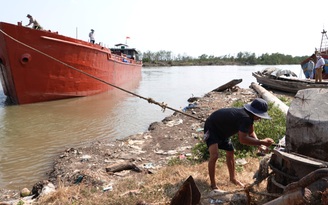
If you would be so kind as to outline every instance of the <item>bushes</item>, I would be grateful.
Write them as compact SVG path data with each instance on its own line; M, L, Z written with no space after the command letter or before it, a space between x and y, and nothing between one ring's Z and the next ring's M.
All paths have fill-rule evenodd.
M262 119L258 122L254 122L254 128L258 138L261 139L268 138L272 138L276 143L285 135L286 129L286 117L284 113L278 108L271 103L269 103L269 108L268 112L272 119L273 120L268 120ZM231 140L235 148L235 152L236 158L241 158L250 155L254 154L258 149L256 146L252 146L244 145L239 142L237 134L233 136L232 135ZM208 149L204 142L200 140L201 141L192 148L193 160L199 162L206 161L209 157ZM236 101L233 105L233 107L241 107L245 104L241 101ZM220 154L224 154L224 150L220 150Z

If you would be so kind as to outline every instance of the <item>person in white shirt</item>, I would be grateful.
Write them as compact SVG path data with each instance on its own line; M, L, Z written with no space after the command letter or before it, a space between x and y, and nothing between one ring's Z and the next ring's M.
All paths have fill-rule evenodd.
M42 28L38 22L37 23L36 19L32 19L34 18L29 14L28 13L27 18L29 18L29 24L26 25L27 27L31 25L32 23L33 25L33 27L32 28L41 30Z
M91 31L89 34L90 43L93 43L94 45L95 41L95 36L94 31L92 28Z
M322 76L323 66L325 65L325 61L321 56L317 54L317 62L315 66L315 80L316 84L318 82L322 82Z

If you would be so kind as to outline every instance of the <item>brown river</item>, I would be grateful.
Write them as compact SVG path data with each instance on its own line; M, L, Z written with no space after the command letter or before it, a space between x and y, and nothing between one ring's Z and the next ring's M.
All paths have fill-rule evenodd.
M161 108L140 98L117 89L94 96L25 105L7 105L5 97L1 87L0 92L0 188L13 189L30 188L37 182L47 178L46 173L50 171L53 163L53 159L57 157L65 150L69 148L83 146L95 140L108 139L112 140L125 138L130 135L146 131L151 122L160 121L174 112L169 110L162 112ZM123 88L144 97L149 97L158 102L163 102L176 109L181 109L188 105L187 99L193 96L201 97L208 92L233 79L243 79L239 86L247 89L251 83L256 81L251 73L270 66L193 66L191 67L175 67L143 68L141 78ZM275 67L291 69L298 75L300 74L300 65L282 65Z

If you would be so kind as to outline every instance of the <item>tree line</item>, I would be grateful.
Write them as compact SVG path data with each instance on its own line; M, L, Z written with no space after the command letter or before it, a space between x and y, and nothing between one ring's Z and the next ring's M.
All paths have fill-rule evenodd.
M149 51L141 53L141 58L143 61L144 66L180 66L203 65L267 65L300 64L307 56L294 56L277 53L270 54L266 53L256 57L255 53L247 52L240 52L235 56L230 55L218 56L203 54L198 57L193 57L179 54L174 56L171 51L167 51L161 50L162 51L154 52Z

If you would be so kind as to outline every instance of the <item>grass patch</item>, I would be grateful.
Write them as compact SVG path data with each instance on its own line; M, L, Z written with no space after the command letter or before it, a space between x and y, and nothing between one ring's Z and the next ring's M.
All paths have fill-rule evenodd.
M161 205L168 205L185 180L191 175L194 179L196 184L202 196L207 196L210 191L210 189L207 166L207 161L190 166L182 165L175 165L164 167L153 174L143 174L139 173L128 177L124 177L113 185L113 190L104 192L100 187L95 193L94 187L90 187L83 184L69 187L60 187L54 192L40 199L36 204L67 205L78 205L82 204L95 205L103 204L120 205L152 204ZM218 187L227 191L232 191L238 189L235 185L229 182L229 174L225 162L217 162L216 175L218 179ZM245 183L252 183L252 177L258 166L259 160L255 158L247 158L248 163L244 166L239 166L236 168L238 177L240 179ZM205 204L209 200L204 199L201 204ZM266 190L264 186L262 190ZM255 197L251 199L255 201Z

